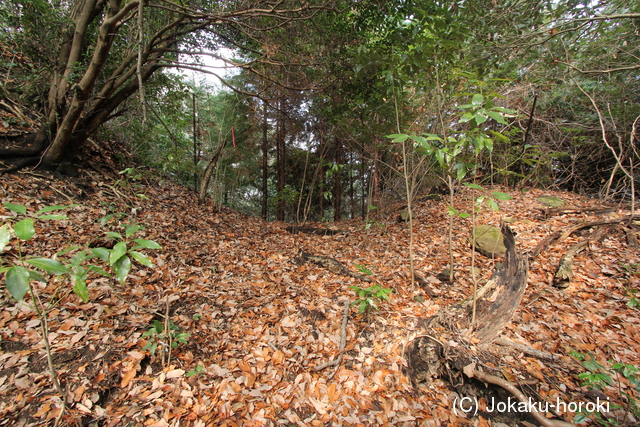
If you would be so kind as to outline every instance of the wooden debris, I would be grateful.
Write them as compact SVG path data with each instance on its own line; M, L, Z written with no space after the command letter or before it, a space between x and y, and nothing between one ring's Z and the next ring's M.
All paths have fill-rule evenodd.
M584 208L576 207L546 207L542 208L538 207L536 209L541 210L545 217L549 217L555 215L563 213L593 213L597 215L614 212L616 211L616 208L608 207L588 207Z
M510 320L519 305L526 288L528 267L527 260L516 252L514 236L509 227L503 224L502 230L506 252L503 268L495 272L490 281L477 292L476 305L477 325L471 325L472 297L456 305L440 311L437 315L427 320L425 334L412 342L407 351L409 371L414 375L420 375L419 371L436 357L430 352L448 353L448 358L457 366L466 366L465 361L472 358L471 344L490 344ZM451 343L458 342L454 347L446 349L435 343Z
M334 376L337 371L342 360L346 345L346 332L349 315L349 309L351 305L351 301L347 299L344 306L342 319L341 326L341 332L339 350L339 354L337 358L331 361L323 363L315 368L316 371L320 371L328 367L333 366L337 366L333 373L329 375L328 380L329 380Z
M627 242L629 246L635 248L636 250L640 250L640 244L637 237L636 232L636 231L631 228L623 227L623 229L625 233L627 238Z
M289 226L284 229L292 234L304 233L309 234L314 234L324 236L331 236L343 233L339 230L327 229L323 228L307 227Z
M371 282L371 278L367 276L357 274L352 272L348 269L341 263L333 258L322 256L313 255L307 252L301 251L300 256L303 260L309 261L326 269L335 274L348 276L353 277L366 282Z
M598 229L587 238L571 247L562 258L554 278L554 286L561 289L568 287L573 277L572 267L574 258L576 254L586 247L588 243L600 240L608 229L608 227L603 227Z
M527 402L529 398L510 381L482 371L480 366L490 366L496 361L501 359L501 351L492 344L505 325L509 322L520 303L527 283L528 264L526 259L516 252L514 236L509 227L503 224L502 231L507 251L503 268L495 272L489 283L479 290L476 296L479 325L471 324L470 309L472 298L457 305L441 311L435 316L427 320L425 333L412 341L405 352L407 359L407 373L414 384L419 380L431 381L437 378L446 378L454 388L464 385L464 392L468 393L472 378L501 387L509 392L522 402ZM563 421L546 419L543 413L537 412L534 407L529 413L545 427L562 427L572 425ZM508 342L511 347L521 351L523 346ZM556 360L554 356L543 353L545 360ZM526 348L528 355L536 352L532 349ZM500 345L505 345L505 341L500 341Z
M536 248L531 252L531 256L535 257L554 244L561 242L575 232L582 229L595 227L598 226L618 224L631 221L636 219L640 219L640 215L628 215L620 218L608 220L590 222L578 224L571 227L555 237L558 232L555 232L546 238L536 246Z
M534 357L540 359L556 362L560 361L559 357L555 355L535 349L526 345L518 343L502 338L496 338L494 342L496 344L503 346L515 348L523 353Z
M531 257L535 257L541 253L549 247L551 243L555 241L563 234L559 231L555 231L540 241L530 254Z

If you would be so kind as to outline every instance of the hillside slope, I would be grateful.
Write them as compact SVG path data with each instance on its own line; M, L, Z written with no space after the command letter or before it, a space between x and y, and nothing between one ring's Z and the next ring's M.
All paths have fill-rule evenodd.
M156 264L152 269L136 264L124 286L107 277L91 277L87 304L73 294L65 295L48 317L54 365L70 397L61 425L122 426L223 426L396 425L400 426L493 425L495 421L454 411L455 394L442 382L415 389L403 373L405 345L420 332L419 321L468 296L471 291L468 234L471 220L455 219L454 250L458 276L452 285L436 278L448 264L445 201L425 201L416 206L416 270L430 285L411 289L408 271L408 226L391 218L378 218L378 224L366 229L360 220L321 225L342 231L332 236L287 233L285 223L270 223L223 208L220 212L199 204L189 190L158 178L118 187L96 173L83 189L37 173L0 176L2 201L26 205L31 213L50 204L80 203L66 210L69 220L36 222L36 238L20 248L26 256L51 256L57 251L73 245L93 247L109 245L105 231L122 232L124 223L134 222L146 227L134 237L156 240L163 249L146 252ZM522 304L503 336L561 357L562 363L543 363L526 355L506 357L495 369L514 381L523 380L544 401L585 402L592 398L576 376L585 369L569 356L569 351L591 352L603 364L608 360L639 365L640 311L628 306L631 289L639 289L640 255L614 227L604 238L576 255L573 281L563 291L552 286L553 275L565 250L581 238L575 234L530 260L529 284ZM17 304L4 290L0 299L0 426L53 425L62 404L48 376L38 318L27 301ZM547 236L581 222L616 218L629 213L616 210L597 216L586 213L567 213L543 217L536 199L544 194L559 197L575 208L592 206L594 202L568 193L532 190L510 193L513 199L502 203L500 212L481 211L478 221L498 225L502 217L512 217L519 251L530 252ZM375 281L393 290L390 300L368 316L358 315L356 306L350 306L344 357L338 367L315 368L338 357L344 307L357 299L350 286L370 287L355 275L337 274L300 258L300 251L333 258L355 274L360 264L370 270ZM144 347L153 337L143 337L155 320L162 321L168 305L171 321L189 337L174 350L164 365ZM479 255L475 257L484 283L490 275L495 262ZM70 289L70 284L50 282L39 287L42 297L53 296L57 288ZM14 238L2 256L4 265L15 261L18 247ZM470 212L470 193L456 195L457 208ZM101 226L99 220L112 212L125 214ZM603 390L613 400L620 400L616 387ZM3 222L15 214L0 206Z

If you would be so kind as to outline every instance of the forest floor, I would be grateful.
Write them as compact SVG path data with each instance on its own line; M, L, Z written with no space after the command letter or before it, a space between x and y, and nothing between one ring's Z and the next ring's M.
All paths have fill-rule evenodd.
M79 204L65 210L68 220L36 221L36 236L21 247L24 256L49 256L69 246L93 247L108 245L105 231L122 232L130 221L145 226L136 236L157 241L163 249L145 252L156 264L152 269L135 264L124 286L107 277L90 277L88 302L84 303L73 293L65 295L48 315L53 364L70 397L61 425L76 426L441 426L499 426L496 420L455 409L460 397L441 380L415 388L403 370L405 345L422 332L418 322L471 295L470 219L455 218L453 246L456 269L456 281L451 285L436 278L448 266L446 201L426 201L415 205L415 256L417 273L430 285L410 287L407 223L396 223L397 212L380 219L367 229L362 219L315 226L341 230L337 235L290 234L282 222L268 222L223 208L199 205L190 190L159 178L114 187L114 181L94 171L85 172L86 186L31 171L0 177L1 200L26 206L31 213L51 204ZM604 366L617 362L640 366L640 310L627 306L640 281L640 255L619 228L612 228L601 241L594 241L575 257L574 276L566 290L553 287L554 274L566 249L584 237L575 234L530 259L528 287L518 311L501 336L560 357L560 363L547 363L526 355L505 358L495 369L512 382L524 381L545 402L587 402L602 397L623 404L619 392L632 392L629 383L618 378L600 393L588 393L578 375L586 370L569 352L591 353ZM0 426L52 425L62 407L60 397L51 385L38 318L28 298L17 304L3 288L0 298ZM540 196L556 196L572 207L592 207L599 202L565 192L529 189L508 192L513 200L500 202L500 211L482 210L477 221L498 226L503 217L512 217L518 250L526 255L552 233L582 222L614 219L630 213L616 209L600 215L573 212L544 216L537 201ZM368 316L358 315L357 305L351 306L346 331L346 346L341 364L317 371L317 367L338 357L344 306L358 298L350 286L370 287L356 276L339 275L300 259L300 251L333 258L356 274L361 264L372 272L372 279L394 292ZM153 357L145 346L153 337L142 337L166 311L168 298L170 319L188 337L172 351L170 361L161 362L158 350ZM490 277L496 262L477 254L481 285ZM51 281L37 285L43 300L71 284ZM1 255L5 266L16 260L17 247L15 238ZM460 211L471 211L471 193L456 194L456 205ZM102 226L99 220L109 213L126 214ZM3 223L15 215L0 205ZM575 414L561 409L556 412L570 422Z

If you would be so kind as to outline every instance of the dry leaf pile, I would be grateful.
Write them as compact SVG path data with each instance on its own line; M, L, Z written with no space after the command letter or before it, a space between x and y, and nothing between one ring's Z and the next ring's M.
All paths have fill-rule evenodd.
M96 178L88 198L67 211L68 221L37 222L35 243L24 249L28 255L49 256L66 246L103 246L106 228L97 223L107 213L124 212L127 220L146 226L142 238L156 240L164 249L150 253L156 268L134 267L125 286L106 278L93 277L89 285L90 302L84 304L73 294L66 296L48 317L56 370L70 397L62 424L72 426L366 426L370 425L423 426L458 425L489 426L492 422L480 416L467 418L451 409L454 396L442 382L415 390L403 372L405 344L420 331L419 321L468 296L472 287L470 280L469 220L457 219L455 240L456 282L450 286L435 278L447 265L446 202L426 201L416 206L416 262L418 274L427 280L430 289L411 289L408 270L408 225L395 223L394 218L378 219L382 227L365 228L361 220L328 225L343 232L335 235L290 234L285 223L270 223L223 208L220 212L197 204L194 195L182 187L157 179L143 189L149 201L122 192ZM567 355L572 350L593 352L597 358L639 365L640 317L638 310L627 307L629 287L637 289L640 275L640 253L628 247L623 235L613 233L577 255L574 279L567 289L559 290L550 285L561 256L577 235L551 247L530 261L529 285L522 305L503 336L538 349L564 356L562 365L547 364L531 357L507 358L496 368L509 380L532 379L542 399L586 400L576 374L584 370ZM4 290L0 299L0 426L52 425L62 405L48 377L38 319L26 301L16 304ZM596 217L588 212L542 217L535 199L541 195L555 195L575 206L588 206L591 201L566 193L532 190L528 192L510 192L514 200L501 203L501 212L482 211L478 220L497 225L502 217L514 217L517 247L526 254L550 233ZM338 357L343 307L356 299L350 286L370 286L354 277L336 274L299 258L300 251L334 258L355 273L357 263L371 270L375 280L394 291L389 301L367 319L351 307L342 363L317 371L317 367ZM54 203L69 204L78 192L67 183L26 174L1 177L2 200L27 205L32 212ZM164 366L144 348L149 339L142 336L156 320L163 320L168 298L170 320L190 337L172 352L170 364ZM486 281L495 262L479 255L475 258ZM470 195L457 195L458 209L470 211ZM41 287L42 295L53 295L56 287L69 285L51 282ZM614 210L603 217L612 218L623 214ZM10 212L0 206L0 215L11 216Z

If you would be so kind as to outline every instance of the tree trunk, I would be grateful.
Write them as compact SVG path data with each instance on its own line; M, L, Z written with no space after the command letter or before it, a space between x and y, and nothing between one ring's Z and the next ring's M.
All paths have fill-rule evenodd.
M277 198L276 219L279 221L285 221L285 201L284 197L285 183L285 172L286 150L285 140L286 136L285 123L285 103L284 99L281 99L278 115L276 136L277 158Z
M263 112L262 135L262 212L261 212L263 220L267 220L268 210L268 120L267 111L268 105L266 101L263 101Z
M198 198L200 203L204 203L206 199L210 181L213 173L218 163L224 148L226 145L226 139L220 143L218 148L208 163L206 168L200 181L200 186L198 194Z
M379 173L380 163L380 149L377 143L375 147L374 157L372 183L372 205L377 207L379 203L379 199L380 177Z
M42 157L43 164L47 166L59 164L64 157L66 148L69 144L72 135L84 110L85 106L91 95L97 80L107 60L114 39L117 33L116 26L120 24L120 20L133 8L138 6L138 1L129 2L121 9L122 0L108 0L105 16L100 27L96 44L88 67L80 81L72 87L70 93L72 97L69 106L58 127L52 142ZM87 25L84 21L91 11L83 11L75 28L83 31L80 33L75 33L70 55L75 55L75 45L84 41ZM58 91L57 100L62 92L62 86ZM70 56L70 61L74 58ZM66 84L62 80L62 85Z
M343 188L342 183L341 162L342 164L342 141L336 137L334 141L334 152L335 156L334 158L336 169L334 172L334 190L333 199L334 215L333 222L339 222L341 218L342 192Z

